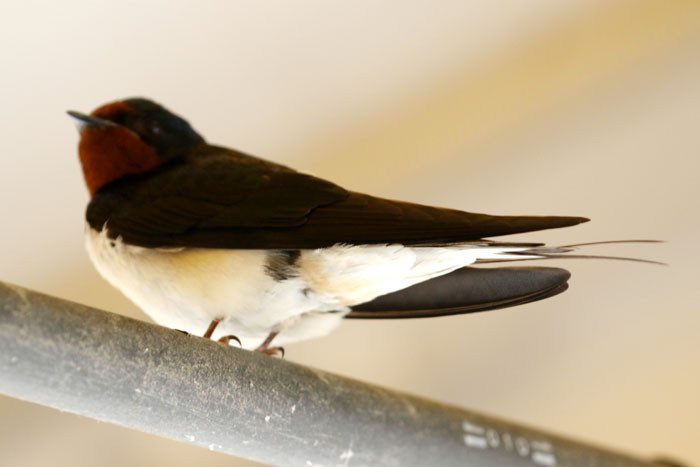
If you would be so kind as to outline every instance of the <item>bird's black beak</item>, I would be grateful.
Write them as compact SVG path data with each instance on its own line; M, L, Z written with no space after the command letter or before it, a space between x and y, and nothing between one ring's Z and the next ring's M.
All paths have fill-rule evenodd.
M70 116L75 119L75 123L77 127L79 132L86 127L98 128L99 127L115 126L115 124L107 120L78 112L70 110L66 112Z

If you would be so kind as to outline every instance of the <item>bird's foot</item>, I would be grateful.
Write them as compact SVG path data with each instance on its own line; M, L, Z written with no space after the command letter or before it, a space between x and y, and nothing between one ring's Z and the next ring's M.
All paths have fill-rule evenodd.
M218 339L218 342L229 346L229 342L232 340L236 341L238 343L239 347L242 347L242 344L240 340L237 336L233 335L227 335Z
M255 352L267 355L273 356L277 356L284 359L285 351L283 347L267 347L262 345L254 350Z
M214 331L219 324L223 319L214 319L210 324L203 336L204 338L211 339ZM231 340L236 341L241 348L242 344L238 337L234 335L228 335L218 338L217 342L228 345Z
M280 331L272 331L262 343L262 344L255 349L255 352L261 353L266 355L277 356L283 359L285 351L283 347L270 347L271 342L277 335Z

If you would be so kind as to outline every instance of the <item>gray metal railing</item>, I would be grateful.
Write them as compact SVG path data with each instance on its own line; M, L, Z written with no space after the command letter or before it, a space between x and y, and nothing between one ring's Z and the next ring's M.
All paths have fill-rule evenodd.
M650 463L446 405L389 390L267 356L249 352L140 321L55 298L0 282L0 393L214 450L271 464L301 466L369 465L374 466L593 466L642 466Z

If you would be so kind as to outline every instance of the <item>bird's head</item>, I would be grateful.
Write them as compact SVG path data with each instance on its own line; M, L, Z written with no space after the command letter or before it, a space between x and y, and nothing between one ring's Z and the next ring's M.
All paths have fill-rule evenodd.
M73 111L68 111L69 115L75 119L80 133L79 154L85 180L91 195L107 184L128 175L140 174L152 170L191 147L203 143L203 138L192 129L188 122L159 105L149 100L141 98L130 98L101 106L88 115Z

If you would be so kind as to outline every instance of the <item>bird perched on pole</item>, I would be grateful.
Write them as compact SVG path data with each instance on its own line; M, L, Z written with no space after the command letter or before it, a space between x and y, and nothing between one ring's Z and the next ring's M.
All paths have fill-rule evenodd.
M86 243L89 256L102 276L162 325L226 342L234 336L243 347L274 355L279 345L329 334L345 318L407 318L466 313L517 305L552 296L566 290L569 273L565 269L542 267L474 268L475 263L559 256L571 248L547 248L541 244L496 242L484 238L575 225L589 220L583 217L493 216L384 199L347 190L331 182L231 149L209 144L183 119L151 100L133 97L101 106L89 115L69 110L80 131L79 156L91 199L86 212Z

